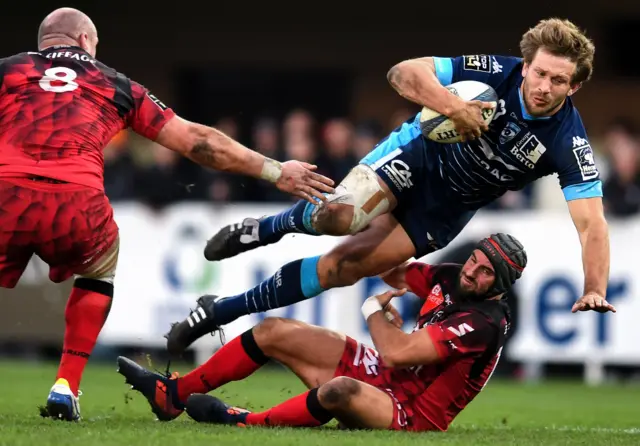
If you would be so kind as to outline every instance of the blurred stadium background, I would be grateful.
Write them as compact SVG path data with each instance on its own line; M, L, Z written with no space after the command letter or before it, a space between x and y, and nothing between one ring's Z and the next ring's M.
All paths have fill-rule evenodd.
M584 120L605 184L605 202L611 231L612 259L609 298L619 311L616 315L570 314L570 306L582 289L580 246L555 177L549 177L520 192L509 193L479 215L452 246L425 259L429 261L464 259L470 250L469 243L491 231L510 231L523 240L530 254L530 265L521 283L509 297L516 317L508 345L495 377L527 381L558 377L592 385L637 381L640 376L640 351L635 316L640 310L636 254L640 249L640 146L637 103L640 98L640 60L633 46L640 23L640 3L632 0L516 4L499 0L486 7L468 2L452 5L328 2L304 4L224 2L35 2L3 4L3 25L0 29L0 55L5 56L35 48L38 24L49 11L60 6L76 6L91 16L99 30L98 59L143 84L183 117L216 127L252 148L283 161L292 158L317 163L320 172L338 180L389 131L419 109L397 95L386 82L386 71L404 58L432 55L448 56L482 53L519 55L519 36L540 19L555 16L570 18L593 38L597 47L594 77L574 98ZM201 253L206 239L222 225L250 216L269 214L288 206L292 199L258 182L206 170L130 132L122 132L105 151L105 185L123 235L113 309L91 363L113 365L117 353L148 354L163 360L163 337L171 322L183 318L200 294L237 294L288 261L326 251L337 239L288 236L282 243L217 264L206 263ZM58 359L64 328L64 308L71 282L57 286L48 281L48 268L35 258L17 288L0 291L0 357L11 364L45 364ZM317 299L272 312L343 330L365 341L369 337L358 310L363 298L384 287L377 279L368 279L350 288L329 291ZM218 337L205 337L186 357L186 362L199 363L220 345ZM265 315L254 315L231 324L226 331L227 339L259 321ZM410 297L401 303L410 329L414 302ZM30 381L44 395L54 376Z

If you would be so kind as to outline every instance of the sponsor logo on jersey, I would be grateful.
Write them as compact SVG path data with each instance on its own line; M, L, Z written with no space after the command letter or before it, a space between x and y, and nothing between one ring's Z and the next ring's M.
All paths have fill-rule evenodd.
M495 74L502 73L503 67L501 64L499 64L495 57L492 56L492 70L493 74Z
M534 169L536 164L542 155L546 152L546 148L533 133L527 132L524 138L515 145L510 151L517 159L530 169Z
M434 308L438 306L444 302L444 298L442 295L442 290L440 284L436 284L432 289L426 301L433 305L433 309Z
M463 68L465 70L476 71L480 72L491 73L492 62L490 57L486 55L466 55L462 57L464 61Z
M155 103L163 111L167 109L168 107L162 102L154 95L148 92L147 91L147 95L151 101Z
M584 145L574 148L573 151L579 166L583 180L589 180L594 179L598 177L598 172L596 166L593 152L591 146L583 138ZM575 143L575 137L574 139L574 145Z
M454 333L456 336L461 337L468 333L472 332L474 331L473 327L466 323L461 323L463 324L459 324L457 328L452 326L446 328L451 332Z
M395 159L390 162L390 163L382 167L382 169L400 192L404 189L407 189L413 186L411 179L412 174L408 165L403 161Z
M46 59L53 59L62 58L73 59L78 61L87 62L94 64L97 62L89 56L85 54L78 53L70 51L60 51L58 52L52 52L45 55Z
M574 136L572 139L573 146L574 148L584 146L588 144L588 143L586 139L579 136Z
M520 133L521 129L516 123L512 122L507 122L507 123L500 134L499 139L500 144L505 144L510 141L516 136Z

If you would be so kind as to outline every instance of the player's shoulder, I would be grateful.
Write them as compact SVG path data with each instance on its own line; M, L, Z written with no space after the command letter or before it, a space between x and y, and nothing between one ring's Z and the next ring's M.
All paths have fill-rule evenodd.
M463 265L451 263L428 264L421 262L412 262L408 268L407 274L415 280L423 281L430 286L433 286L437 284L444 284L453 283Z
M500 74L507 78L514 70L520 72L522 64L522 58L513 56L494 54L474 54L470 55L463 55L460 59L461 67L463 71L472 71L483 72L489 74Z
M32 51L25 51L8 56L0 59L0 64L5 65L19 64L23 64L29 60L33 60L34 56L40 55L40 53Z
M448 279L455 279L458 275L462 268L462 265L457 263L439 263L437 264L431 265L433 278L434 281L440 281Z
M565 104L566 110L562 118L561 126L559 131L569 134L576 133L580 133L586 135L586 131L583 123L582 118L578 109L575 105L570 97L568 97Z
M585 146L590 145L585 127L577 107L572 102L571 98L567 98L566 102L562 109L559 113L561 114L554 137L553 146L555 149L563 151Z

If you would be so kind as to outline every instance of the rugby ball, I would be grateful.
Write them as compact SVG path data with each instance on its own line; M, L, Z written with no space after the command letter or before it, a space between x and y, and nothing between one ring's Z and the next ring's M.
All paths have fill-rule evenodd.
M425 137L433 141L443 143L452 143L461 142L462 138L456 130L454 124L448 117L428 108L423 107L420 118L420 125L422 133ZM469 80L467 81L461 81L445 86L449 91L466 101L477 100L488 102L498 102L498 95L492 87L482 82ZM495 114L495 108L483 110L483 116L485 123L490 124Z

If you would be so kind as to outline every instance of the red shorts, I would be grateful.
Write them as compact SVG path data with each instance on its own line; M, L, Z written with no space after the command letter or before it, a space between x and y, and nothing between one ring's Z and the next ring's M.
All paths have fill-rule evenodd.
M345 349L333 377L344 376L353 378L366 383L383 391L389 395L394 402L393 422L389 428L391 430L426 431L440 430L433 423L414 411L412 404L412 398L408 396L402 382L398 382L394 377L393 369L380 365L378 352L374 349L358 342L347 336Z
M51 281L59 283L88 268L94 262L115 242L118 236L118 228L113 217L113 211L105 194L101 191L84 186L69 184L54 184L22 178L0 179L0 287L14 288L34 253L50 266L49 277Z

